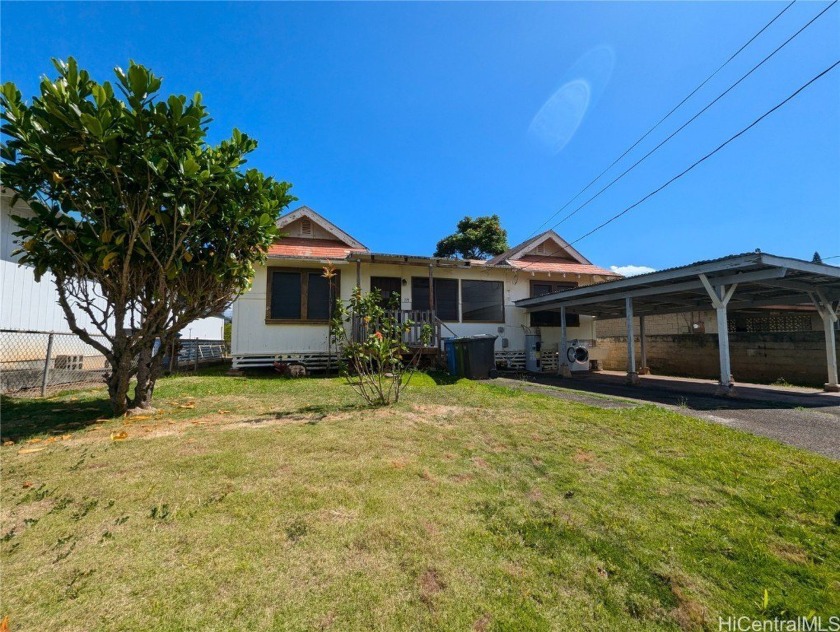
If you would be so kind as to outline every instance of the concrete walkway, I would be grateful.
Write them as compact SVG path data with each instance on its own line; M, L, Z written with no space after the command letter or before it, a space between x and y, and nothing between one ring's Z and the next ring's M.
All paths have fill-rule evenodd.
M604 408L621 408L653 403L690 415L766 437L840 460L840 394L828 393L812 388L786 387L745 384L736 384L737 397L723 398L714 396L715 381L657 376L642 376L640 386L627 386L624 373L603 371L564 378L542 374L526 374L516 379L506 377L498 378L497 383Z

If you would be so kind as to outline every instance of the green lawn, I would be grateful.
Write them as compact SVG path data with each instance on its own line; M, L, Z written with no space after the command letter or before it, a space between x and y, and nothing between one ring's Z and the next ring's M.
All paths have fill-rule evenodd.
M102 390L62 394L45 400L4 399L2 436L16 443L2 447L2 606L13 630L162 630L365 629L396 630L717 629L718 616L832 615L840 611L840 463L655 407L609 411L486 384L415 378L401 403L390 409L362 408L350 388L337 379L234 378L207 371L204 375L162 379L156 395L161 414L144 420L100 420L107 408Z

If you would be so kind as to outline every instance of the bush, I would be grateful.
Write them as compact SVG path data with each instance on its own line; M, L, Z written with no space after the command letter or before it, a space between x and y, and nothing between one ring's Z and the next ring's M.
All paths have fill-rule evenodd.
M365 295L357 286L346 305L339 301L336 306L330 329L331 339L338 351L341 373L367 403L374 405L388 405L398 401L402 390L407 386L418 363L420 355L419 348L406 360L412 350L403 341L414 323L401 318L399 295L394 296L383 306L380 291L375 289ZM427 324L422 329L420 339L422 346L428 346L432 336L432 328Z

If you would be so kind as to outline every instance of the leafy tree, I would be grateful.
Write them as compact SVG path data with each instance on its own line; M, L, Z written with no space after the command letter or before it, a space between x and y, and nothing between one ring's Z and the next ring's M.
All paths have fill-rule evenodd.
M438 242L434 257L460 257L464 259L479 259L488 258L500 254L508 249L507 232L501 227L499 215L472 217L466 216L457 225L457 232L444 238Z
M117 94L110 82L98 83L71 58L66 62L54 61L59 77L41 80L40 95L27 104L13 83L4 84L1 97L4 142L0 147L2 181L29 202L35 217L15 217L22 246L21 263L33 265L37 279L51 271L60 303L72 331L107 358L111 370L106 379L114 414L123 414L129 406L149 409L163 354L152 353L157 339L166 350L180 330L194 319L222 311L237 294L245 290L276 233L275 218L292 200L288 183L276 181L254 169L242 170L246 155L256 149L256 141L235 129L231 138L213 147L205 141L210 118L198 92L191 100L184 96L157 97L161 79L133 61L126 71L115 69ZM92 325L83 328L75 316L80 309ZM137 376L134 397L128 398L130 379Z

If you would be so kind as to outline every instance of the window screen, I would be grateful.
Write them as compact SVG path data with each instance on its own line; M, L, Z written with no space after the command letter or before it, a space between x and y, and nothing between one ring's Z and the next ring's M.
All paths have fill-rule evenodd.
M577 283L563 282L544 282L532 281L531 286L531 297L535 297L572 288L577 287ZM530 325L544 327L562 327L560 312L559 311L544 311L532 312L530 316ZM580 323L580 319L578 314L569 314L567 311L566 318L566 323L567 327L578 327Z
M560 311L540 311L531 313L530 324L535 327L562 327ZM566 323L567 327L578 327L580 324L580 318L578 314L571 314L567 312L566 317Z
M297 272L287 272L273 271L271 281L270 319L301 319L301 274Z
M458 322L459 318L458 311L458 281L454 279L434 279L435 295L435 308L437 317L446 322ZM429 299L429 279L425 277L412 277L412 309L423 310L430 310Z
M393 295L399 296L402 290L401 285L402 281L400 277L371 277L370 283L371 285L371 290L376 289L380 290L381 297L380 304L384 307L388 306Z
M329 293L329 281L318 273L308 273L307 303L307 320L328 320L330 316Z
M463 280L461 284L462 297L462 318L463 322L477 321L504 322L504 294L503 283L499 281L485 281Z

